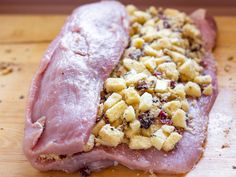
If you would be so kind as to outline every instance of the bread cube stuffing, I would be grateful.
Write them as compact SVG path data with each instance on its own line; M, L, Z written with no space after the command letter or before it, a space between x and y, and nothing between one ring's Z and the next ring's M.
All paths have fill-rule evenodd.
M124 119L128 122L133 122L131 121L135 120L135 111L133 107L131 106L129 106L129 107L125 109L123 116Z
M176 143L177 143L181 140L182 136L181 134L180 136L180 134L176 132L172 132L169 137L168 137L164 143L162 148L163 148L164 151L169 151L173 149L175 147Z
M134 13L133 14L136 19L137 22L141 24L145 23L145 22L151 18L151 17L148 13L141 11L134 11Z
M211 95L213 91L212 84L211 84L207 86L206 86L203 91L203 94L207 96Z
M143 112L150 110L152 106L152 95L149 93L145 92L141 97L140 100L139 109L142 113Z
M104 103L104 109L105 111L110 108L117 103L122 100L122 96L120 94L114 93L113 94L108 97L108 98Z
M151 141L152 147L153 145L156 149L161 150L162 147L164 143L167 138L167 135L162 131L164 130L160 129L156 131L151 138Z
M171 80L177 81L179 77L179 73L176 68L176 64L174 63L162 63L164 64L160 64L158 67L158 70L163 73L166 77L167 78Z
M135 60L129 59L127 59L127 58L123 60L123 63L126 69L127 68L128 70L132 70L132 69L136 71L138 73L139 73L145 70L145 66L141 63Z
M195 77L194 82L195 82L199 84L210 84L212 81L212 79L210 75L207 75L203 76L199 76Z
M163 54L162 50L156 50L151 47L147 45L147 46L144 47L144 53L149 56L155 57L159 57L163 56Z
M193 61L189 59L186 62L179 67L179 72L181 75L181 77L188 81L193 80L198 74L198 73L195 69L195 65Z
M185 91L188 96L196 97L200 97L201 95L201 89L199 85L193 82L188 82L185 86Z
M92 131L92 133L96 136L97 136L101 128L106 124L104 120L102 119L97 123L96 123Z
M132 45L137 48L141 49L142 48L145 41L141 38L134 38L132 41Z
M186 113L181 109L179 109L175 112L174 113L172 117L172 121L174 126L179 127L186 129L187 128L186 121Z
M153 133L157 131L157 130L161 128L161 125L159 124L152 124L148 129L142 128L141 131L142 135L149 137L153 135Z
M138 93L133 87L130 87L124 90L125 98L126 103L130 105L130 104L134 104L139 103L140 99L140 95Z
M167 49L165 49L164 52L166 54L170 56L171 56L172 60L179 65L179 64L183 64L187 59L185 55L184 57L184 55L177 52L172 51Z
M156 82L155 91L159 93L163 93L168 91L168 87L169 83L167 80L156 80Z
M177 86L173 89L175 96L176 94L179 98L184 99L186 95L185 90L185 88L183 84L180 84L176 85Z
M136 85L138 82L139 81L144 79L147 78L147 75L143 73L139 73L137 74L133 74L129 76L126 80L126 84L129 86L132 85Z
M106 115L110 122L113 122L118 119L122 116L125 110L128 106L127 107L126 103L122 100L116 104L112 107L106 111Z
M162 108L164 109L164 111L170 115L173 115L171 114L177 110L177 109L181 108L181 104L180 101L171 101L166 103L165 103Z
M123 132L119 130L114 127L113 128L110 124L106 124L106 125L102 127L102 128L99 132L99 136L103 142L104 141L106 144L106 145L110 146L115 147L122 142L123 136L124 138L124 134Z
M134 121L129 124L129 125L132 130L136 132L140 129L141 125L139 121L138 120L134 120Z
M199 36L200 35L200 31L193 25L191 24L187 24L183 26L183 33L184 35L193 39Z
M122 90L126 88L126 84L124 79L120 78L108 78L105 83L105 87L107 92L117 92Z
M181 109L182 109L186 112L190 111L189 110L189 105L187 100L185 99L186 100L182 100L181 103Z
M94 145L95 136L92 134L91 134L88 140L88 141L84 147L84 151L87 152L93 149Z
M150 59L144 62L145 67L151 72L153 72L154 71L156 67L156 63L155 59L151 58Z
M151 143L150 138L142 136L134 135L136 136L134 136L130 139L129 148L132 149L137 149L135 150L142 149L147 149L151 148L152 144Z
M169 134L173 132L175 128L176 127L168 125L164 125L161 127L163 131L164 132Z

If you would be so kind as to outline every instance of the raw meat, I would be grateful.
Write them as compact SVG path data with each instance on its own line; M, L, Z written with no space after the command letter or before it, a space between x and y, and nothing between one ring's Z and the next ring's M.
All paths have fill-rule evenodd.
M192 104L190 111L192 119L190 126L193 131L183 133L183 138L174 150L168 153L151 148L147 150L131 150L124 144L114 148L100 146L95 148L91 151L86 153L82 151L84 145L87 141L95 121L97 108L103 83L117 64L128 42L127 23L128 19L123 6L116 2L102 2L80 7L75 11L66 24L61 33L51 45L43 60L34 80L30 93L26 117L26 125L24 145L24 152L35 168L43 171L50 170L62 170L68 172L73 172L86 167L92 171L98 170L119 163L131 169L135 169L168 174L174 174L185 173L191 170L200 158L204 149L204 143L207 133L208 115L217 95L217 85L215 61L211 51L215 44L216 32L216 26L213 19L206 16L206 10L201 10L195 11L191 16L199 28L203 37L206 53L203 60L206 73L212 75L214 92L211 96L206 97L202 96L199 100L189 100ZM58 160L44 161L40 161L39 154L56 154L65 157Z

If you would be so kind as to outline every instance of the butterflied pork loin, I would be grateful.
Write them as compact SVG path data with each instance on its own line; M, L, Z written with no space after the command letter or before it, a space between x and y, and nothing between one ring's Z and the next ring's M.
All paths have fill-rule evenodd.
M210 75L212 79L213 93L209 96L202 95L199 99L192 98L188 98L190 105L190 109L188 113L191 118L189 122L190 131L184 131L181 140L173 151L167 152L153 148L138 150L131 149L127 144L121 144L116 147L96 146L88 152L84 152L84 147L88 141L92 130L96 122L97 112L101 97L100 95L105 81L119 62L124 51L128 44L129 39L128 24L129 19L124 6L117 2L111 1L103 1L101 2L82 6L75 10L66 23L58 37L53 41L44 57L33 81L30 91L26 114L24 145L24 150L25 154L34 167L42 171L53 170L62 170L68 172L73 172L82 169L93 171L108 167L117 163L117 162L131 169L135 169L167 174L174 174L185 173L191 170L201 157L206 136L208 120L208 116L217 94L217 84L215 62L211 52L215 44L216 32L216 26L213 19L207 16L205 10L198 10L192 13L191 17L199 29L203 38L203 45L205 49L204 56L201 63L204 68L204 74Z

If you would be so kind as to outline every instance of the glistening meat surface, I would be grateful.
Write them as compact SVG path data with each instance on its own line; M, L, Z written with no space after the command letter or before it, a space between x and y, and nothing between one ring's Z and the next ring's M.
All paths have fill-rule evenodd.
M30 96L31 100L27 111L27 115L25 145L25 152L35 167L41 170L63 170L69 172L79 170L80 168L87 167L92 170L96 170L110 166L116 161L132 169L137 169L172 174L185 173L192 169L201 156L206 135L208 119L208 115L216 97L217 91L217 86L215 62L211 52L215 42L216 33L216 29L212 19L208 18L204 10L197 11L193 13L192 18L200 29L204 41L206 52L205 56L203 60L207 65L205 67L205 72L211 75L213 80L214 93L208 97L203 96L197 100L191 100L191 106L190 113L192 120L189 125L192 130L183 134L183 138L176 148L176 149L168 153L154 149L144 150L131 150L125 145L120 145L116 148L98 147L87 153L81 153L83 146L86 142L91 130L91 128L94 124L98 102L100 97L99 92L102 88L103 81L107 77L118 62L127 41L126 26L116 17L124 17L124 9L116 3L101 3L106 6L111 4L120 9L115 16L109 20L114 20L115 34L119 33L115 41L110 35L104 43L105 54L95 41L104 31L93 34L95 39L87 37L84 33L87 34L92 29L91 25L99 19L97 15L89 25L83 21L91 9L90 8L98 5L85 6L74 13L70 19L74 22L70 25L66 25L62 33L51 46L34 81ZM68 157L60 160L43 162L38 160L39 154L48 154L69 155ZM74 41L76 37L69 34L72 29L80 40L75 42ZM70 52L79 58L79 62L71 57ZM55 86L48 86L50 79L54 81ZM83 88L87 83L90 90ZM73 86L78 84L78 88L71 87L71 81ZM91 55L92 51L101 55ZM108 8L101 10L102 15ZM78 22L78 26L74 27L74 23ZM72 99L73 105L69 104L71 100L66 99ZM108 17L104 15L100 20ZM116 45L110 42L117 41ZM64 78L70 75L70 79ZM95 94L91 99L91 93ZM74 94L77 96L70 98ZM63 53L66 48L66 54Z

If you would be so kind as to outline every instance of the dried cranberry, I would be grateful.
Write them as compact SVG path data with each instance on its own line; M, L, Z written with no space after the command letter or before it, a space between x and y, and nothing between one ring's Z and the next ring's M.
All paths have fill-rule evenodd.
M140 49L136 49L138 50L135 50L130 53L129 52L129 57L132 59L137 60L143 55L142 51Z
M79 170L80 174L82 177L86 177L90 176L91 172L89 168L87 167L83 167L85 168L82 168Z
M105 114L104 116L104 120L106 124L109 124L110 123L108 118Z
M172 89L176 87L176 82L174 81L170 81L170 86Z
M139 81L136 87L137 90L147 90L148 88L148 84L143 80L141 81Z
M159 119L162 124L172 125L173 123L171 119L167 118L161 118Z
M168 21L164 20L163 23L164 28L171 28L171 26Z
M158 116L159 117L165 119L168 117L168 114L162 110L161 110Z
M201 61L200 64L202 67L206 68L208 65L206 61Z
M162 73L158 71L154 71L153 75L157 77L157 76L161 76L162 74Z
M141 127L142 128L147 129L153 124L154 120L154 116L150 114L150 112L148 111L146 112L145 112L141 114L138 116L138 120L140 121Z

